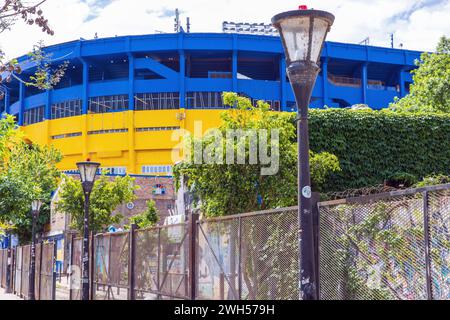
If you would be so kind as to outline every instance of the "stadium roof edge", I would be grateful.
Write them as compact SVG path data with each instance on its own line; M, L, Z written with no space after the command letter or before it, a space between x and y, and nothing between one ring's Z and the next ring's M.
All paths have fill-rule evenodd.
M226 38L231 38L235 36L239 38L253 38L251 39L259 38L267 40L278 40L280 37L262 35L242 34L220 33L166 33L162 34L153 34L133 35L129 35L113 37L109 37L94 39L88 39L90 40L82 39L74 40L48 46L45 47L46 50L55 51L76 45L79 43L83 43L106 42L115 40L118 41L126 41L126 39L134 39L157 38L179 37L181 34L184 37L196 37L200 36L207 37L216 37L218 36ZM426 51L420 51L385 47L365 45L346 43L341 42L327 41L327 44L336 46L360 48L365 47L395 52L408 52L416 54L424 52ZM21 62L28 60L27 53L17 58Z

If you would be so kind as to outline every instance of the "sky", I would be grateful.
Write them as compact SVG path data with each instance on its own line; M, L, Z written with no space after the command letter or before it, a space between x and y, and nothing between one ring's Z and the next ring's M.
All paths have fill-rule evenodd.
M0 34L0 45L8 58L13 58L28 52L39 40L43 40L46 45L50 45L82 38L93 39L96 33L101 38L127 35L150 34L157 32L173 33L174 15L175 7L180 9L183 27L186 23L186 16L191 18L191 32L221 32L223 21L258 23L269 23L273 15L284 11L296 9L299 5L304 4L311 8L329 11L335 15L336 19L327 40L350 43L358 43L369 37L369 45L390 47L390 34L394 32L394 44L398 49L402 43L404 49L424 51L433 51L440 37L444 35L450 36L450 0L274 0L191 0L187 1L173 0L48 0L42 8L49 23L55 32L53 37L40 32L38 28L19 22L9 31Z

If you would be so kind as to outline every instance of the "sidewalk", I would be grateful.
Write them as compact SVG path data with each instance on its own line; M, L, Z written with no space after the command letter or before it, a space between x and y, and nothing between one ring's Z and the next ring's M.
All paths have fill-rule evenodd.
M24 300L20 298L13 294L6 294L4 289L2 288L0 288L0 301L11 300Z

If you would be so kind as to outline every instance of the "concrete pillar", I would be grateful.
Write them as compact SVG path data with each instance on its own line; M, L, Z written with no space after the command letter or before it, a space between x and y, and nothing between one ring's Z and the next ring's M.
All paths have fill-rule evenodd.
M50 90L46 90L46 97L45 114L45 119L47 120L51 120L51 92Z
M329 94L328 93L329 89L328 74L328 59L325 59L323 63L322 62L322 67L323 87L323 105L326 106L330 106Z
M366 63L365 62L362 66L361 78L362 88L362 102L363 104L367 104L368 99L367 96L368 78L368 64Z
M287 105L286 90L287 86L286 77L286 59L284 55L281 55L280 60L280 64L279 62L280 68L280 109L283 111L287 111Z
M186 64L186 59L185 55L184 50L180 50L179 54L180 66L179 78L180 96L180 109L186 107L186 93L185 84Z
M9 114L10 112L10 94L8 89L5 89L5 113Z
M18 121L18 125L21 126L23 125L24 121L25 103L25 86L23 82L19 82L19 101L20 105Z
M406 96L406 84L405 77L403 69L400 69L399 74L399 81L400 93L400 97L402 98Z
M135 110L134 91L135 70L134 63L134 56L130 53L128 54L129 66L129 88L128 92L129 100L129 110Z
M88 90L89 88L89 64L84 60L82 60L83 68L83 74L82 95L82 114L88 114L89 96Z

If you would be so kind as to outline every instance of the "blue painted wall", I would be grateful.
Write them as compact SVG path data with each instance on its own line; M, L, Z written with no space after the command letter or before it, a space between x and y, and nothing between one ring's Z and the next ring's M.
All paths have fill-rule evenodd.
M50 92L32 90L14 81L8 84L8 102L4 103L7 113L18 115L19 124L23 124L23 112L39 106L46 106L45 117L49 118L52 104L77 99L82 99L83 113L87 113L88 99L92 97L125 94L131 98L138 93L180 92L180 107L184 107L186 92L212 92L233 91L242 93L254 99L278 101L282 111L292 111L294 97L286 75L283 49L278 37L249 35L200 33L180 33L121 37L74 41L45 48L55 65L67 60L70 64L65 77L59 86ZM363 102L375 109L385 108L397 97L402 97L408 93L407 89L412 81L410 73L415 67L415 60L420 57L420 52L331 42L326 42L322 54L322 69L313 92L311 107L321 108L325 105L332 107L346 107ZM33 73L34 67L25 56L18 59L23 65L24 77ZM225 78L211 78L211 74L221 71ZM129 105L130 110L134 108L133 100Z

